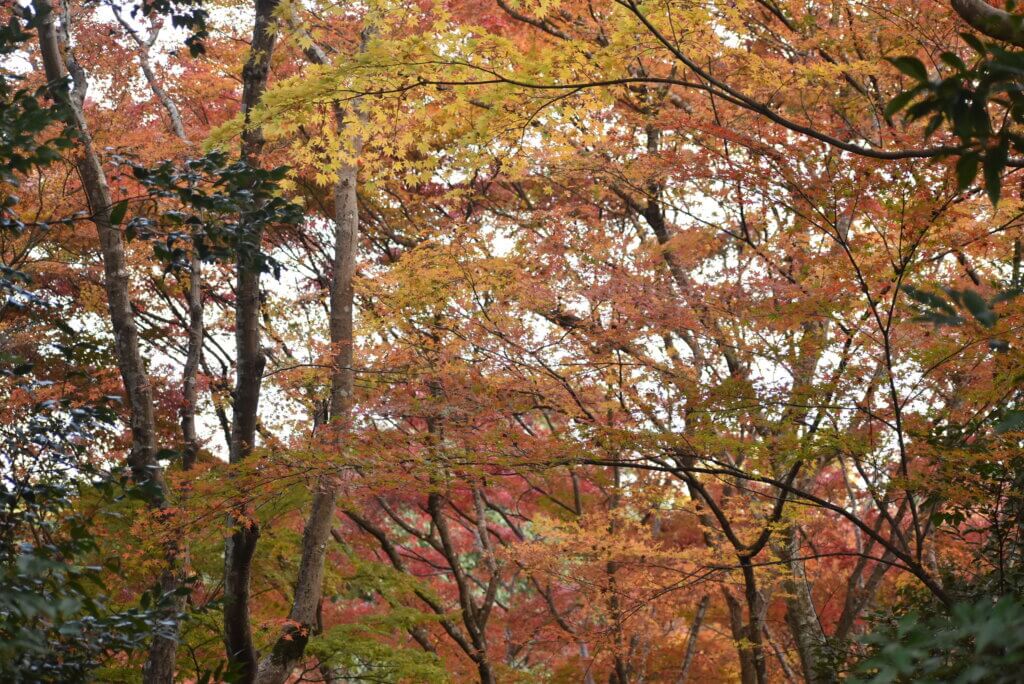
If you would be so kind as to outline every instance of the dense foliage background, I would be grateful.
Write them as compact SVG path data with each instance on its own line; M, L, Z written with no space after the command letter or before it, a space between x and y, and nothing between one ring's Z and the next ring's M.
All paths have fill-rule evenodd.
M1024 406L1021 290L1024 142L1024 13L976 0L817 2L806 0L435 0L366 2L37 0L3 6L0 61L0 681L367 682L1016 682L1024 631Z

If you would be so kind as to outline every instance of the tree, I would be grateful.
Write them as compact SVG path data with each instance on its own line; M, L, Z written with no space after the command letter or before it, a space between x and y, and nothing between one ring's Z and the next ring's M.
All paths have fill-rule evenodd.
M873 625L914 612L941 624L959 601L1015 592L1019 381L1018 318L1020 202L1015 189L1015 49L958 35L986 7L964 3L738 3L499 2L358 6L258 4L242 19L225 5L203 8L201 53L167 52L157 33L164 8L106 13L69 2L56 25L97 40L64 40L97 85L77 105L93 136L91 150L108 190L107 244L121 243L124 293L99 288L88 205L64 159L40 172L22 208L50 217L61 204L87 213L49 232L35 227L2 248L60 297L60 317L102 351L69 359L79 395L122 394L124 357L103 335L120 329L104 305L127 301L152 409L152 460L161 467L165 506L130 509L122 526L100 527L97 553L126 556L124 601L131 606L168 566L190 577L172 677L210 677L224 658L235 681L285 681L290 677L399 681L836 681L875 651L858 638ZM132 437L113 435L105 460L137 462L138 401L121 407ZM41 319L3 325L26 353L55 327ZM154 549L171 540L165 563Z

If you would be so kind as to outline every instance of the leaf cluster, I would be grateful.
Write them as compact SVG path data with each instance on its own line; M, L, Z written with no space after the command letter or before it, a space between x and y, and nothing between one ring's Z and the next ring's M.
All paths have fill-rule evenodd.
M924 617L918 613L910 613L883 629L868 634L864 640L871 650L869 656L860 663L851 681L885 684L896 682L946 682L960 684L983 682L995 684L1019 681L1020 668L1024 661L1024 604L1010 596L995 601L988 597L974 603L959 603L946 615Z
M26 174L52 163L60 158L62 152L74 144L74 137L63 128L54 133L48 132L67 117L66 106L60 98L51 99L53 91L47 88L29 89L19 87L22 77L5 70L0 73L0 232L19 236L26 230L26 223L18 211L19 199L15 192ZM31 281L27 275L0 263L0 295L6 304L18 307L41 300L24 286ZM6 57L16 52L29 37L26 30L32 26L13 16L5 24L0 26L0 57Z
M920 58L902 55L888 60L916 83L913 87L900 93L889 102L885 113L890 116L904 110L907 120L926 121L925 138L944 127L959 139L961 148L956 166L957 183L961 191L971 187L981 169L985 189L993 205L998 204L1002 188L1002 176L1012 156L1024 150L1024 133L1019 128L1024 122L1024 52L981 40L973 34L962 32L961 37L975 54L969 64L954 52L946 51L939 56L942 65L934 79Z
M282 166L267 170L249 164L242 160L232 160L223 152L216 151L180 164L167 161L148 167L122 159L128 165L135 180L144 187L154 210L148 215L136 215L125 224L126 239L152 240L155 255L169 270L188 269L191 245L201 260L212 262L230 261L241 254L243 265L280 276L281 265L261 248L260 239L266 227L299 224L304 216L303 207L281 195L281 183L289 172L288 167ZM123 223L128 207L128 200L122 200L111 209L111 221L116 224Z
M68 682L89 681L91 673L116 654L126 654L141 648L154 633L173 632L175 621L166 613L167 598L157 589L147 590L139 607L120 609L113 608L105 581L120 572L115 559L99 562L97 541L90 520L78 504L85 495L111 504L123 496L145 497L145 492L136 492L121 475L97 470L84 457L86 446L114 424L115 416L108 406L74 406L69 400L37 402L25 418L5 426L0 436L0 465L3 475L0 491L0 680L11 682Z
M997 306L1015 300L1022 292L1019 281L1019 256L1014 271L1014 278L1008 287L1001 288L993 295L987 298L978 290L971 288L958 289L944 286L937 291L928 291L905 284L902 288L918 314L915 320L933 324L937 327L959 327L972 320L984 328L990 330L996 327L1000 319ZM999 406L991 416L994 430L998 434L1024 429L1024 412L1009 406ZM1010 351L1011 341L994 336L989 342L989 347L997 353Z

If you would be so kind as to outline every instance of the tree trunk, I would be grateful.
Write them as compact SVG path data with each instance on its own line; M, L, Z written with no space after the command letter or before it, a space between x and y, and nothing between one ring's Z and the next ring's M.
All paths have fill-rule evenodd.
M822 651L826 642L811 595L803 564L799 557L800 547L795 528L791 527L781 534L782 538L777 546L780 558L786 565L790 575L782 580L782 587L786 594L786 622L795 641L805 681L809 684L823 684L836 681L835 673L830 673L822 660Z
M766 606L764 599L757 587L753 564L750 558L741 557L740 562L743 575L748 614L748 620L746 634L757 684L767 684L768 680L763 638L763 629Z
M87 85L85 72L76 62L68 46L67 25L62 28L63 37L58 34L49 0L34 0L35 11L42 18L37 29L47 80L53 82L65 79L69 71L72 76L72 90L65 100L70 106L70 119L66 124L77 132L81 142L81 155L76 162L89 205L92 219L97 228L104 267L104 284L115 342L117 362L126 391L132 431L132 447L128 462L134 479L138 483L150 483L155 486L155 494L161 502L166 494L162 471L155 457L155 426L152 397L148 376L139 351L138 333L129 296L128 270L120 230L110 222L111 199L108 184L88 130L83 108Z
M329 473L318 477L310 514L303 532L302 552L289 619L295 623L278 640L272 652L260 664L257 679L258 684L271 684L284 682L301 657L315 623L316 611L322 592L325 554L333 523L338 487L335 477ZM355 268L355 251L358 235L358 214L356 206L356 185L357 167L350 165L341 170L335 189L335 251L331 301L330 332L333 351L331 393L329 416L332 423L343 421L351 411L354 383L353 360L353 280Z
M130 299L128 270L121 233L111 221L112 203L108 184L99 158L95 151L84 114L84 104L88 85L85 71L76 61L71 48L69 18L65 16L59 34L50 0L33 0L34 11L39 17L37 32L46 78L51 83L63 81L70 72L72 79L70 92L57 95L70 109L66 125L77 133L81 144L81 154L76 163L98 235L104 270L104 286L108 304L118 366L126 392L131 427L132 443L128 461L133 481L150 489L150 505L163 508L167 500L167 490L161 466L156 458L154 409L148 375L140 354L138 332ZM155 636L143 672L143 681L149 684L168 684L173 681L176 655L176 639L170 636ZM176 547L167 549L169 567L163 573L160 584L163 592L172 591L179 585L175 567Z
M698 635L702 625L710 599L709 595L704 595L699 603L697 612L692 623L688 637L684 658L680 669L680 673L676 680L675 684L683 684L687 681L690 669L695 656L698 640Z
M187 296L189 319L187 357L183 372L183 403L180 412L183 443L182 464L184 470L189 470L195 463L198 451L198 441L195 422L196 405L198 400L197 383L197 375L202 352L204 329L201 286L202 280L202 263L194 247L191 257L189 285Z
M332 353L332 364L328 421L336 427L350 416L354 395L354 290L355 262L359 223L357 199L358 157L363 141L357 136L352 139L352 161L340 169L334 188L335 247L330 298L329 329ZM303 532L301 557L289 618L293 623L278 639L271 653L261 661L257 676L258 684L280 684L286 681L303 654L315 624L316 613L322 594L326 548L331 535L338 493L338 482L334 476L328 473L318 477L310 513ZM328 61L323 50L314 44L305 51L307 56L313 63L324 64ZM335 103L334 115L339 134L345 129L345 111ZM353 110L358 114L359 100L353 102Z
M238 463L250 454L255 444L259 400L265 359L261 346L259 273L258 256L262 240L262 227L243 227L236 262L236 384L233 408L230 459L231 463ZM239 524L235 520L244 511L237 511L230 521L236 528L225 544L224 610L224 634L227 657L240 682L247 684L256 678L257 656L252 640L249 604L252 561L259 535L259 527L255 520L249 519ZM242 159L254 165L263 143L262 130L250 127L250 115L266 88L271 59L276 41L275 33L270 30L278 0L256 0L253 34L249 57L243 70L242 111L245 119L241 147Z
M756 670L752 651L750 647L742 645L746 636L746 629L744 624L742 603L731 593L728 587L723 587L722 591L729 611L730 625L734 641L739 644L738 650L741 672L741 684L758 684Z
M111 6L112 10L116 19L136 44L139 49L138 57L141 70L151 90L166 111L171 125L171 129L176 137L187 143L189 142L180 112L176 104L167 92L161 85L150 60L150 51L155 44L163 25L163 19L159 16L151 22L148 37L144 40L131 21L127 20L121 13L121 7Z
M443 511L444 497L435 491L428 495L427 509L440 540L441 550L451 569L453 578L458 590L458 594L464 625L471 639L473 651L470 655L477 665L480 684L494 684L495 679L489 659L486 632L486 617L480 615L481 611L474 601L471 587L460 564L459 556L455 548L446 518Z

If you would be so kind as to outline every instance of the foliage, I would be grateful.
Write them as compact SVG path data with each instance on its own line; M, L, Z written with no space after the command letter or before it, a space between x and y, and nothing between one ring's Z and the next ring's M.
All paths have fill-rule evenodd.
M60 105L46 102L47 90L18 87L24 79L5 72L0 77L0 180L4 184L0 194L0 232L19 236L26 229L25 223L18 211L19 197L13 192L19 184L19 178L36 168L56 161L62 151L72 144L71 137L64 133L52 134L51 128L67 114ZM28 280L25 274L0 263L0 294L9 306L23 306L36 298L24 286ZM8 58L28 39L27 26L12 16L5 25L0 26L0 59Z
M93 671L114 659L137 651L169 626L159 592L146 595L140 607L120 608L112 595L119 569L116 559L102 559L89 515L78 507L83 496L97 496L108 505L131 491L113 475L95 469L83 458L89 445L112 427L114 413L107 407L83 407L51 400L38 403L28 415L0 429L0 466L4 474L0 494L0 571L2 575L0 607L0 680L14 682L91 682ZM30 391L34 382L25 378L24 387Z
M103 559L90 511L82 508L82 501L93 500L111 505L121 497L145 498L145 493L128 485L118 474L93 460L95 445L109 442L110 431L116 424L115 396L87 405L51 392L54 381L34 375L36 363L7 350L0 355L0 371L7 408L0 436L0 680L12 682L91 682L97 669L142 649L156 634L171 632L178 616L167 614L167 598L158 589L143 591L141 607L122 607L107 587L121 572L117 559ZM10 191L54 163L75 143L72 135L52 129L68 115L60 98L53 100L50 88L15 88L22 79L5 71L0 80L0 178L3 182L0 231L16 241L28 230L47 231L52 225L74 226L74 217L48 222L22 220L19 198ZM46 317L57 305L38 290L29 274L0 263L0 315L7 319L21 315ZM54 327L67 344L55 342L52 352L74 362L87 357L92 345L59 320ZM34 25L12 17L0 30L0 55L9 56L22 47ZM16 398L29 399L23 406Z
M987 678L1010 657L1020 608L991 598L1020 596L1022 315L1019 247L1024 216L1019 189L1019 49L963 36L959 16L944 2L677 1L599 0L255 3L257 35L246 5L223 1L143 4L117 24L101 2L70 0L60 9L66 57L90 135L57 143L35 43L19 43L26 74L4 99L22 167L13 164L0 257L13 302L0 310L4 399L22 430L41 406L55 435L73 435L77 407L101 406L106 429L74 442L74 464L51 478L10 466L18 544L40 528L58 548L43 565L7 563L14 587L41 587L65 613L8 614L34 662L57 663L42 643L58 644L74 678L136 679L153 631L185 612L201 614L178 629L177 679L243 677L225 663L224 631L246 632L277 678L402 681L834 681L864 659L863 678ZM167 487L163 508L146 507L109 474L140 452L137 436L149 437ZM90 205L81 154L91 149L110 194L109 227ZM204 33L198 59L164 31L164 22ZM242 419L257 427L250 455L227 462ZM134 333L145 402L124 392ZM172 569L189 578L186 592L152 590ZM970 629L999 632L980 647ZM246 162L231 154L244 132ZM57 467L59 453L32 462ZM196 458L173 459L184 443ZM999 608L989 625L981 605Z
M146 191L155 206L149 214L136 216L125 223L126 240L152 240L156 258L165 264L168 270L188 269L190 256L182 243L190 243L200 259L209 262L231 260L237 252L242 252L249 267L280 276L280 263L264 252L254 239L269 226L299 223L303 217L303 207L281 195L280 184L290 170L285 165L269 170L251 166L243 160L231 160L224 152L212 152L203 157L185 160L180 166L169 160L149 167L136 163L131 165L132 176ZM120 224L127 212L128 202L123 199L112 211Z
M129 0L123 6L120 1L114 3L120 13L127 9L131 17L137 20L142 17L160 16L169 17L174 27L185 31L184 42L192 57L197 57L205 52L204 42L209 36L208 20L209 14L202 0Z
M381 629L385 626L359 622L349 625L337 625L326 632L312 638L307 648L310 654L318 659L321 667L333 673L335 677L380 682L422 682L426 684L436 684L450 681L441 663L435 654L424 653L420 648L397 647L384 641L381 637L393 633L392 629Z
M918 320L939 327L959 327L966 323L965 313L978 325L987 330L995 329L1000 319L1000 305L1012 305L1021 294L1021 250L1019 239L1016 243L1010 278L1005 285L997 285L997 291L987 299L981 291L971 287L960 289L945 287L940 288L941 294L906 285L902 288L919 312ZM996 406L988 418L997 434L1021 430L1024 426L1024 413L1015 407L1017 402L1012 399ZM996 352L1005 353L1010 351L1012 342L998 335L988 339L988 346Z
M974 53L965 59L953 51L941 52L937 76L933 79L921 60L910 55L891 59L891 63L917 84L893 98L886 110L889 115L904 110L909 120L929 120L924 132L926 138L944 125L959 139L960 145L957 151L956 178L959 189L964 190L972 185L980 167L983 174L983 184L992 203L998 204L1002 190L1002 178L1010 158L1024 150L1024 135L1020 127L1024 122L1024 93L1021 89L1021 75L1024 71L1024 51L982 39L971 33L961 33L961 37Z
M0 171L0 178L6 183L17 185L19 176L27 173L35 167L49 164L57 160L62 149L69 148L71 141L66 133L53 134L51 127L66 115L61 106L44 102L47 90L16 87L25 79L6 72L0 79L0 130L4 131L0 139L0 161L3 165ZM7 57L14 53L29 36L25 29L31 28L12 16L6 25L0 26L0 58ZM4 203L5 210L11 208L18 201L7 196ZM2 225L6 229L13 229L17 226L8 220Z
M896 682L948 682L962 684L981 682L1013 682L1019 680L1019 669L1024 662L1024 604L1010 596L997 600L987 597L975 603L961 603L954 606L948 614L924 618L914 613L908 614L890 624L886 629L873 632L864 639L871 649L871 655L859 664L857 675L851 681L883 683Z

